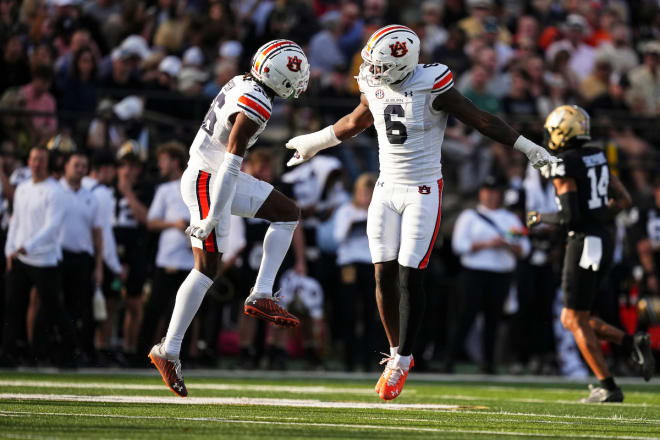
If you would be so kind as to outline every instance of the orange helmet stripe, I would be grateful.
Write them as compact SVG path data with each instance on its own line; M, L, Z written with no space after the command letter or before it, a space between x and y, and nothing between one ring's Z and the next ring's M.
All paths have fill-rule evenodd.
M374 44L375 40L383 34L389 31L395 30L398 29L409 29L408 27L400 25L392 25L394 26L390 26L383 28L375 33L371 38L367 46L367 51L371 51L372 44Z

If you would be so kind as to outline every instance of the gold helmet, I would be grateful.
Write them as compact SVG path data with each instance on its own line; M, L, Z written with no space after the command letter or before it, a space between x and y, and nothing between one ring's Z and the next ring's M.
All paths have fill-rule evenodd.
M552 151L558 151L571 146L572 140L587 141L591 139L590 132L590 118L587 112L581 107L574 105L563 105L554 109L547 117L544 126L545 142L548 148Z
M77 146L74 140L69 136L65 134L58 134L53 137L47 142L46 147L49 151L53 151L64 154L69 154L73 153L77 151Z

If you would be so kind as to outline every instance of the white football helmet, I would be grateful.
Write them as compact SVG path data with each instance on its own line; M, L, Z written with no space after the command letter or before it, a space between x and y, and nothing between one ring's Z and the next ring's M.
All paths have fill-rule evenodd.
M399 81L412 72L418 63L421 44L419 38L414 31L404 25L390 25L379 29L371 35L361 54L364 61L360 68L360 77L367 81L368 85L375 86L388 85Z
M296 98L306 90L309 81L310 71L308 60L300 46L292 41L280 39L271 41L261 46L252 58L250 74L257 80L271 89L279 96L287 99Z

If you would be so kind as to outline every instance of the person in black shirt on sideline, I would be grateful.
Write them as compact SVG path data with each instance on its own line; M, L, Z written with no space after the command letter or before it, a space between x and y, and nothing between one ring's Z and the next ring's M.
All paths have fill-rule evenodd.
M562 286L564 305L561 315L561 321L564 327L573 333L578 348L601 384L597 387L590 386L590 396L582 399L582 403L623 402L623 393L615 382L604 359L599 340L605 340L622 346L641 367L644 377L648 382L654 370L654 362L648 334L640 333L632 336L592 315L598 284L606 273L612 260L613 240L607 226L613 214L630 206L631 202L630 196L617 177L610 172L606 157L603 150L587 145L590 140L589 115L581 107L564 105L556 108L547 118L545 124L546 146L560 158L560 162L545 167L543 171L546 177L553 179L560 210L554 213L528 212L527 224L530 228L541 222L564 225L568 233L562 278Z

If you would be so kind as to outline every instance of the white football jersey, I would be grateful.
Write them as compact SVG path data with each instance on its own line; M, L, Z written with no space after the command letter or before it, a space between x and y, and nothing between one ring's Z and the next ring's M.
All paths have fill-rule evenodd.
M441 146L447 121L447 113L432 109L432 103L436 96L449 90L453 85L452 73L446 65L435 64L419 64L408 77L400 83L387 86L369 86L366 81L358 78L359 89L367 98L377 132L379 149L380 173L381 179L394 183L413 185L427 184L441 179Z
M195 138L190 149L190 156L189 165L212 174L216 172L222 162L233 124L230 120L230 115L241 112L260 126L248 143L248 148L253 145L266 126L272 111L272 100L266 92L255 80L238 75L225 84L213 101Z

